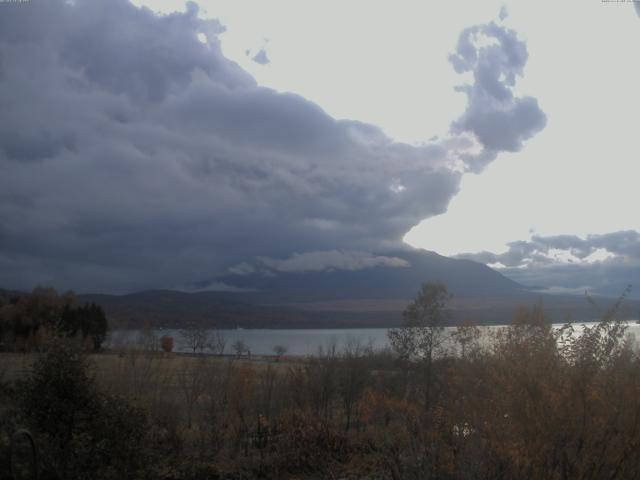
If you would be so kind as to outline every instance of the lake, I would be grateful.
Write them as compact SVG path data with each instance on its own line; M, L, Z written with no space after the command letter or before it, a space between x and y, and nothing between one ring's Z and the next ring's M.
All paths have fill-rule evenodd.
M273 346L282 345L286 347L288 355L311 355L318 352L319 346L324 348L335 344L339 352L350 342L356 342L363 346L370 345L375 349L381 349L389 347L387 335L388 328L369 328L365 329L221 329L217 331L223 335L226 341L225 354L233 353L231 345L240 339L245 343L253 355L273 355ZM117 330L111 333L107 342L108 347L115 348L143 343L145 335L150 334L135 330ZM181 335L180 330L174 329L157 329L153 333L158 339L165 334L174 338L174 352L189 352L190 350ZM640 338L640 327L635 320L629 320L627 332ZM480 326L480 330L485 336L493 330L503 328L505 326ZM449 334L455 331L455 327L448 327L444 330ZM595 321L575 325L596 325ZM554 324L555 328L562 324Z

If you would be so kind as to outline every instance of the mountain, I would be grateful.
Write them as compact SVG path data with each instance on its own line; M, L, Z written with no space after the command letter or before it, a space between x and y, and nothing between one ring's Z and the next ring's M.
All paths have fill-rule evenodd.
M484 265L467 260L451 259L425 250L407 250L385 254L404 260L408 267L377 267L358 270L331 270L304 272L265 272L246 275L227 275L214 278L209 283L227 285L232 291L203 291L190 293L168 290L153 290L124 295L79 295L78 301L99 303L115 326L138 327L145 325L174 327L192 324L215 325L226 328L257 328L261 327L276 328L369 327L398 325L401 321L401 312L415 295L424 281L440 281L445 283L456 298L492 298L515 298L527 293L523 287Z
M483 264L467 260L449 258L424 250L408 250L400 252L386 252L385 255L406 260L408 267L377 267L358 270L330 270L320 271L260 273L216 277L210 283L223 284L245 292L243 297L253 302L264 303L283 303L354 299L409 299L414 297L423 282L439 281L445 283L452 294L457 297L500 296L498 297L520 295L528 291L524 287Z
M204 291L189 293L166 290L145 291L123 296L103 295L81 295L79 301L93 301L103 306L115 326L136 327L148 324L157 326L178 327L191 324L214 325L223 328L300 328L387 327L400 325L402 312L417 292L422 282L440 281L446 284L453 295L450 305L454 323L469 319L481 324L508 323L519 306L542 302L549 317L554 321L564 321L570 316L575 320L592 320L601 315L580 296L545 295L529 290L486 266L469 260L453 259L423 250L406 250L399 252L385 252L385 256L403 259L408 267L379 267L357 270L331 269L323 271L290 272L258 271L242 275L225 275L211 279L203 284L225 285L230 291ZM637 310L637 303L629 307ZM604 299L603 304L608 305L610 301Z
M104 308L112 328L141 328L146 327L181 328L195 326L226 328L346 328L388 327L400 325L400 311L374 308L364 311L341 309L315 309L305 305L267 305L245 302L244 295L224 292L204 292L188 293L170 290L149 290L126 295L87 294L77 296L78 303L95 302Z
M205 327L232 328L355 328L393 327L401 324L403 311L411 299L350 299L268 305L249 302L243 293L209 292L186 293L168 290L152 290L126 295L78 295L77 302L95 302L105 309L112 328L141 328L146 326L172 328L182 328L196 325ZM529 306L541 302L549 319L554 322L563 322L569 318L574 321L590 321L600 318L605 309L615 302L610 298L596 298L602 308L596 309L580 296L535 295L526 293L521 295L505 296L454 297L449 304L452 314L452 325L468 320L478 324L504 324L510 322L518 306ZM633 318L640 308L640 302L628 300L623 305L622 318Z
M453 259L423 250L409 250L388 254L406 261L407 267L379 267L356 270L334 270L303 272L267 272L216 277L207 283L223 284L233 291L199 291L191 293L172 290L148 290L125 295L88 294L78 295L77 302L95 302L104 308L113 328L140 328L146 326L180 328L192 325L215 326L222 328L329 328L390 327L399 325L402 320L402 312L417 293L421 283L429 281L442 281L454 296L450 304L454 323L470 320L480 324L508 323L519 306L529 306L541 301L551 321L564 321L569 317L576 321L594 320L602 315L581 296L542 294L528 289L484 265L469 260ZM633 318L640 309L640 303L628 300L624 304L624 318ZM603 309L613 303L612 299L600 298Z

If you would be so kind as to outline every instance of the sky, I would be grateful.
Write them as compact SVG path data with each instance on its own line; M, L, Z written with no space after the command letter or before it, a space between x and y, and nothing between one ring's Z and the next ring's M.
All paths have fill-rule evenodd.
M0 148L0 283L22 288L37 282L83 290L126 291L154 286L175 287L227 272L249 272L257 266L295 265L295 269L401 267L403 260L395 254L407 245L484 262L523 283L558 292L595 288L610 293L639 276L640 238L634 206L638 203L635 118L639 98L640 68L632 53L640 38L640 20L631 2L604 3L599 0L446 2L284 1L202 0L198 5L169 0L114 0L37 1L0 7Z

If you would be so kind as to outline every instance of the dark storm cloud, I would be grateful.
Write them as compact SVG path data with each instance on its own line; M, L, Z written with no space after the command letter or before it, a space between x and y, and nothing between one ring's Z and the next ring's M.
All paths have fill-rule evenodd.
M530 241L520 241L509 243L507 251L500 254L485 252L458 255L459 257L490 264L500 264L504 266L503 272L515 280L529 285L558 286L569 288L588 287L607 294L620 293L622 288L628 284L640 286L640 233L632 230L603 234L589 235L584 238L571 235L545 236L533 236ZM589 259L590 255L604 254L600 260Z
M0 147L4 152L7 158L12 160L21 161L37 160L49 158L56 156L64 149L74 150L74 141L72 135L65 135L54 137L49 131L34 132L6 131L0 133Z
M461 71L473 70L485 87L468 86L470 108L456 125L456 138L415 147L391 141L379 128L354 121L336 121L316 105L299 96L259 87L251 76L222 55L217 35L224 29L218 22L199 19L194 3L184 12L161 17L122 0L36 0L25 4L2 6L0 21L0 200L0 285L24 288L40 283L83 290L118 290L185 285L256 259L275 270L290 268L366 268L372 265L400 266L394 258L364 253L398 246L404 233L422 219L444 212L460 186L460 166L477 135L476 111L491 121L490 110L473 91L506 91L506 106L518 103L508 96L515 77L500 77L509 70L503 61L477 61L498 55L512 58L510 51L520 45L510 32L491 26L499 47L464 46ZM505 147L519 147L526 136L520 129L503 142L491 136L491 155ZM516 70L520 72L526 58L519 58ZM501 70L492 78L491 67Z
M525 43L517 37L516 32L492 22L486 25L475 26L465 29L460 35L455 53L450 56L450 61L458 73L472 72L474 80L473 84L460 86L458 90L465 93L468 98L467 108L462 116L451 125L452 133L472 132L483 147L481 153L466 155L465 162L468 170L479 172L502 151L517 152L523 147L523 143L545 127L546 117L538 105L537 100L531 97L517 98L513 92L517 77L522 75L528 56Z

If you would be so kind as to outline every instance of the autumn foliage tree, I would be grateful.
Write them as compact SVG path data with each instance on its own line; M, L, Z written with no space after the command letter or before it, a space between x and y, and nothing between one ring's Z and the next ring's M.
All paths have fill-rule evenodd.
M446 286L441 283L425 283L416 297L409 305L403 313L403 324L401 328L389 330L388 336L392 347L403 361L415 360L422 366L423 375L424 404L426 408L430 407L434 357L439 352L445 339L444 326L450 317L450 313L447 309L447 303L451 297Z
M67 292L61 295L54 289L50 288L37 287L29 294L20 294L3 301L0 305L0 341L8 348L16 350L32 350L40 348L49 336L58 335L80 338L93 350L99 350L106 339L108 324L104 310L98 305L92 303L76 306L75 302L76 298L74 292Z
M162 350L166 353L171 353L173 350L174 346L174 342L173 337L166 335L165 335L161 337L160 342Z

